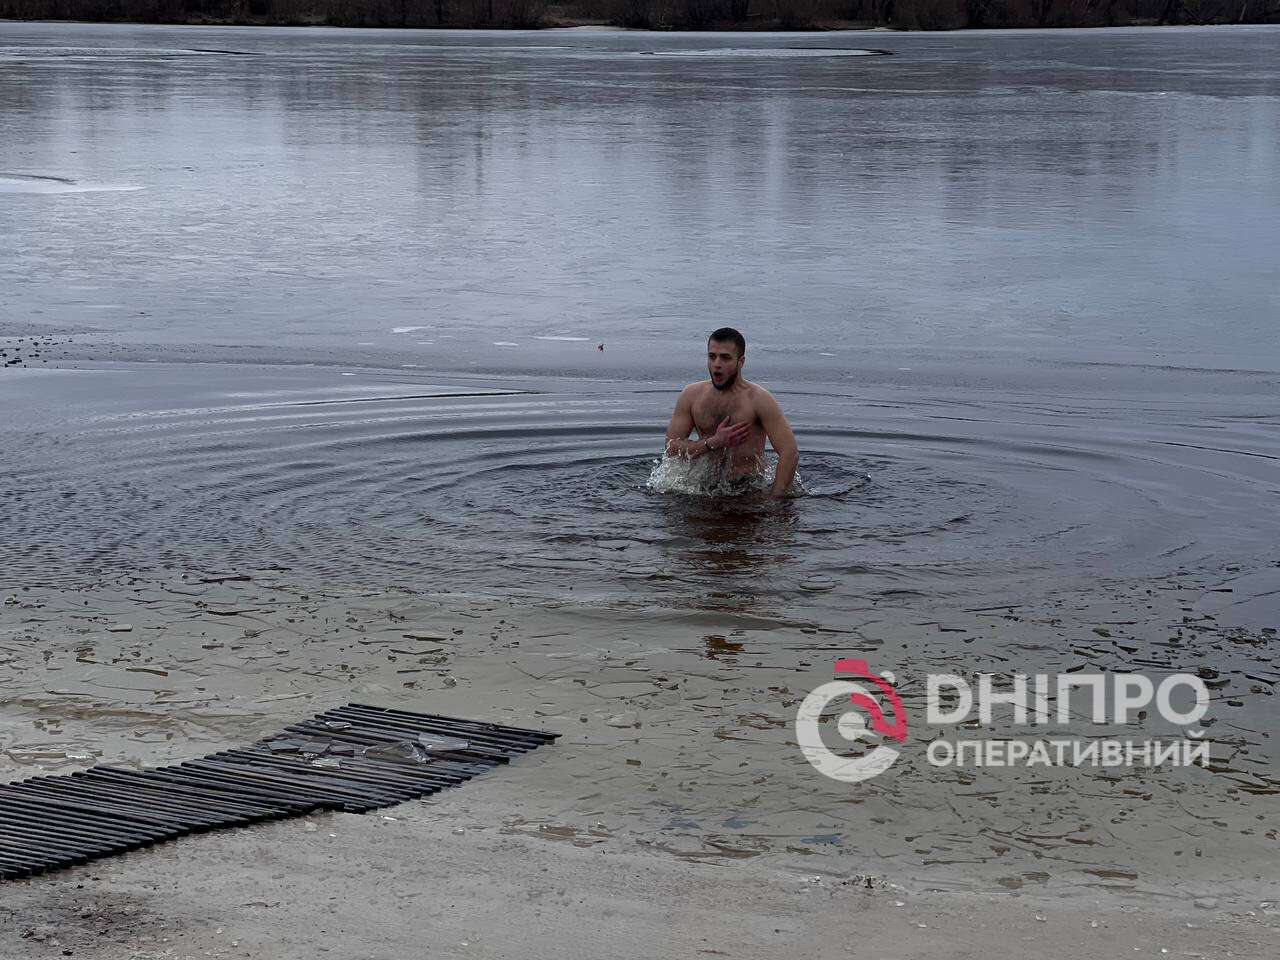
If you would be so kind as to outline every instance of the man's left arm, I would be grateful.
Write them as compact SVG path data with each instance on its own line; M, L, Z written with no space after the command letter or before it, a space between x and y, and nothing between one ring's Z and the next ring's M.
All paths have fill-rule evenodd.
M798 447L793 431L778 402L772 395L765 392L759 404L758 411L762 427L778 457L775 479L771 489L771 497L781 497L787 493L794 479L798 463Z

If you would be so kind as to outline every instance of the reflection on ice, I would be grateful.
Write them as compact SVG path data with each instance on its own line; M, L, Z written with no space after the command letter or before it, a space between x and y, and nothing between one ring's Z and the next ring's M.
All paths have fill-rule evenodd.
M215 55L250 55L240 51L205 49L146 47L138 48L116 47L84 47L33 45L28 46L0 45L0 60L114 60L152 60Z
M96 192L119 192L141 190L142 186L85 182L63 177L0 172L0 193L17 193L50 194Z
M780 48L730 48L646 51L641 52L646 55L665 57L686 57L771 58L854 57L877 56L886 55L890 51L873 49L817 47L784 47Z

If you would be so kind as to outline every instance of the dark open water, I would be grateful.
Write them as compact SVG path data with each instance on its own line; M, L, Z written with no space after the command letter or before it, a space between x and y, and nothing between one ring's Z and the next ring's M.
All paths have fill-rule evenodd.
M814 386L779 390L802 439L802 497L777 505L656 492L648 484L673 396L670 386L499 378L414 379L403 374L160 363L90 371L10 372L0 388L14 417L6 460L8 576L31 582L72 582L101 571L279 566L346 582L673 606L715 602L777 612L814 607L830 612L859 607L870 597L907 594L964 604L1028 599L1068 583L1265 563L1274 553L1273 503L1279 481L1278 406L1262 377L1163 374L1140 396L1130 387L1098 396L971 391L962 396L914 395L907 388ZM1191 381L1254 385L1253 395L1189 399L1168 390Z

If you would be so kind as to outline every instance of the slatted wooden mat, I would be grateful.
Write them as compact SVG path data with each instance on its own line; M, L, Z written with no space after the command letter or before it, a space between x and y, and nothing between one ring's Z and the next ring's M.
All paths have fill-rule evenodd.
M0 786L0 879L19 878L150 845L192 833L330 810L361 813L437 793L556 739L558 734L476 721L351 703L288 727L282 734L245 747L143 772L102 765L67 775L32 778Z

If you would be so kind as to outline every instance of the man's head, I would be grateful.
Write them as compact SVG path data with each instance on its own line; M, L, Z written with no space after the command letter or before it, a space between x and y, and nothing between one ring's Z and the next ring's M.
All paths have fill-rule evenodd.
M734 385L745 361L745 339L741 333L731 327L722 327L711 333L708 342L708 370L713 387L718 390L726 390Z

